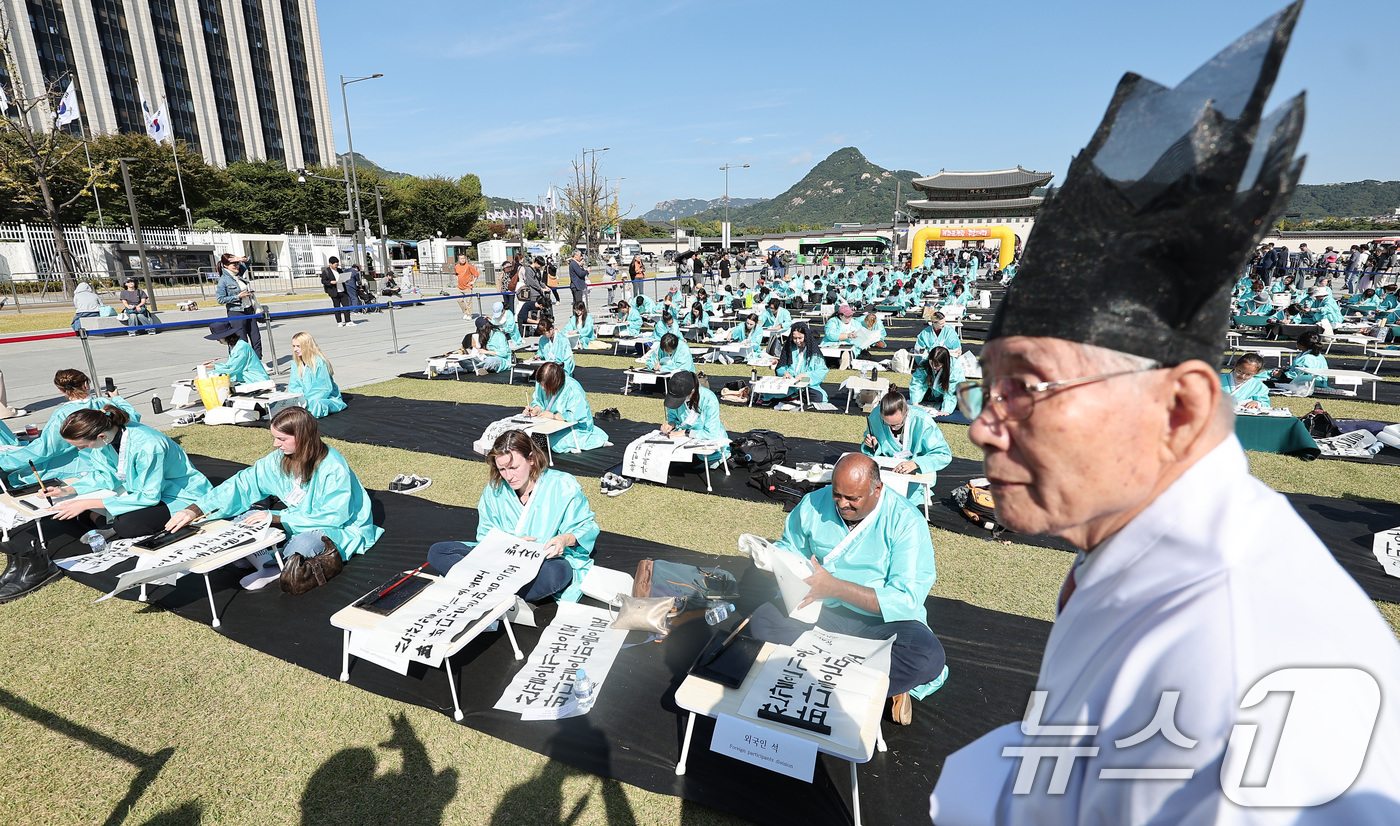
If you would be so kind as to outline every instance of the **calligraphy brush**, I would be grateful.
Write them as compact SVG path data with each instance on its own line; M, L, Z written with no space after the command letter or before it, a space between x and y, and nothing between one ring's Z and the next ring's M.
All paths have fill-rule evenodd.
M752 614L741 623L726 637L717 651L716 656L723 651L726 646L743 630L752 619Z
M429 563L426 563L407 573L401 578L382 590L375 596L375 601L381 598L404 582L413 577L427 567Z
M28 463L31 469L34 474L40 491L44 491L46 486L40 475L34 462L31 459ZM45 493L43 494L47 504L52 507L53 502L51 497Z

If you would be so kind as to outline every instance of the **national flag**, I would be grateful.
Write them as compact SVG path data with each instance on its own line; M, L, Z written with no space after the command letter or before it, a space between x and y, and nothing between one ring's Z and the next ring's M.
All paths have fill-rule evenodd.
M140 94L142 110L147 134L158 143L163 143L169 140L173 143L173 139L164 108L153 109L146 97L143 90L138 82L138 90Z
M544 201L544 212L553 212L555 209L554 199L555 199L554 191L552 185L548 188L548 191Z
M80 114L76 89L71 79L67 86L55 112L55 125L60 127L79 119ZM0 109L7 108L7 103ZM1 90L0 95L4 94Z

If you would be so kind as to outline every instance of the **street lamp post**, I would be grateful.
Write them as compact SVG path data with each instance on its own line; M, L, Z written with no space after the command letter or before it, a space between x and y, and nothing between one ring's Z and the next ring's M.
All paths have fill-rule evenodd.
M387 229L385 225L381 194L382 186L376 183L375 187L376 207L378 220L382 263L385 277L392 272L387 246Z
M340 74L340 80L350 160L350 178L354 193L354 203L351 209L352 213L351 217L355 222L356 256L362 272L365 268L363 245L363 218L360 210L357 174L346 91L346 86L353 83L384 77L382 73L376 73L369 76L347 78Z
M585 264L591 257L591 217L593 176L588 167L588 154L608 151L611 147L604 147L600 149L582 149L583 165L587 183L585 189L583 201L585 224L584 246L585 250Z
M746 163L741 165L727 164L719 168L725 172L725 220L722 235L722 249L727 251L730 245L729 196L729 170L732 168L749 168L749 164Z

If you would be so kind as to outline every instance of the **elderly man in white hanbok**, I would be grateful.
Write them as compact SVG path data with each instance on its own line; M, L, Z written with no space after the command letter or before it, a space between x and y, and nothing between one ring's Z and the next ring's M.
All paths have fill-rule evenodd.
M1299 170L1290 160L1302 125L1299 98L1265 121L1258 139L1269 157L1253 158L1250 143L1298 11L1296 4L1271 18L1172 91L1127 75L1095 138L1072 166L1053 208L1041 212L1023 267L987 333L983 381L958 388L971 440L982 448L999 521L1020 532L1059 535L1081 549L1058 596L1057 615L1024 719L982 737L946 759L933 796L930 815L939 824L1400 824L1400 644L1377 610L1283 497L1250 476L1216 367L1228 322L1229 285L1256 241L1282 211ZM1154 156L1174 153L1154 105L1208 121L1213 140L1169 165ZM1211 264L1191 257L1186 248L1210 250Z

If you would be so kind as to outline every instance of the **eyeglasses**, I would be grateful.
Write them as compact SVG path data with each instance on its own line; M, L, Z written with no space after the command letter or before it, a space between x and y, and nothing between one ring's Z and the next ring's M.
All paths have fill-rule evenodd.
M989 402L994 416L1004 421L1017 422L1027 420L1033 412L1035 404L1035 394L1053 392L1103 381L1116 377L1160 369L1160 365L1154 363L1146 367L1060 381L1031 383L1019 378L1001 378L989 381L959 383L954 390L960 411L970 420L976 420Z

